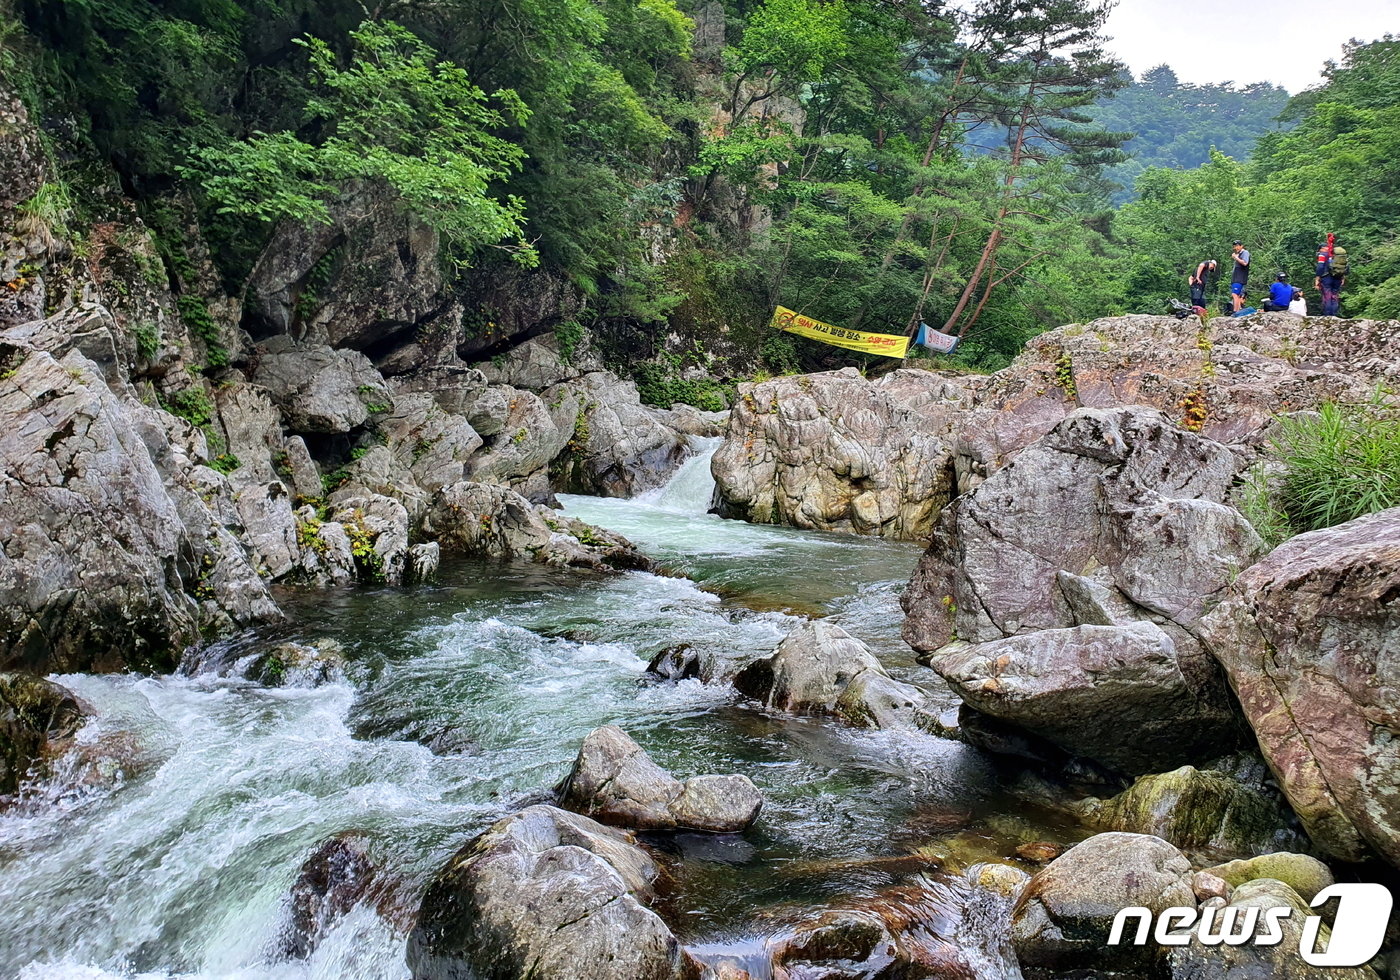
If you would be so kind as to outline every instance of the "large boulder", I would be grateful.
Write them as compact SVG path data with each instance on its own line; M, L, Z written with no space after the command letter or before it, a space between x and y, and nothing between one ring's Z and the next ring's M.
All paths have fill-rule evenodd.
M745 775L697 775L682 782L656 764L641 747L621 729L611 725L594 730L585 739L571 771L559 789L559 805L605 823L643 830L689 830L720 833L744 831L755 821L762 804L761 793Z
M875 381L866 381L851 367L834 372L774 379L757 384L740 384L725 440L712 459L720 514L761 523L782 523L817 530L836 530L908 540L927 540L940 507L952 496L954 432L977 381L922 370L898 370Z
M1010 941L1009 918L1015 900L1028 875L1007 866L975 865L960 876L941 876L936 886L895 886L869 895L849 898L809 915L797 923L789 935L769 940L768 951L773 977L786 979L863 977L934 978L941 980L1022 980Z
M1013 916L1012 938L1022 965L1070 968L1095 965L1109 955L1133 955L1132 947L1106 948L1114 918L1121 909L1137 905L1158 913L1169 907L1196 907L1190 862L1175 847L1155 836L1116 832L1097 835L1069 849L1033 877L1020 898Z
M686 976L690 962L673 933L648 906L655 896L653 886L659 872L651 858L626 834L567 811L539 804L501 820L456 854L442 869L424 896L417 925L410 937L407 958L414 980L476 977L485 980L668 980Z
M35 765L40 763L65 740L70 738L86 720L87 712L84 704L66 688L42 678L22 673L0 673L0 798L14 794L22 781Z
M506 487L464 481L442 488L434 497L423 530L447 551L493 558L520 558L559 566L608 571L650 569L651 562L623 537L537 505Z
M202 433L180 419L110 389L96 366L74 349L58 359L43 350L0 344L0 625L0 666L22 664L41 671L72 671L124 667L171 669L181 648L205 634L263 622L279 614L247 550L230 529L241 525L226 479L205 464L209 453Z
M1214 755L1238 739L1238 729L1221 690L1196 690L1182 668L1182 657L1172 637L1152 622L1142 621L1120 626L1089 625L1039 631L980 644L951 644L938 652L932 664L965 703L978 711L1046 738L1070 755L1088 757L1123 773L1138 774Z
M270 339L253 353L252 381L266 389L283 414L288 430L302 434L317 433L332 434L347 433L364 424L373 411L382 412L392 407L392 395L383 378L365 355L353 350L339 350L323 345L297 344L283 334Z
M1400 602L1400 509L1391 509L1329 529L1296 536L1243 573L1201 625L1201 635L1225 669L1263 753L1284 792L1317 846L1336 858L1358 861L1373 850L1392 864L1400 864L1400 799L1394 791L1400 776Z
M1154 409L1076 411L1010 463L947 508L902 600L907 614L904 637L968 704L996 718L1019 725L1063 747L1126 771L1141 773L1217 755L1238 740L1239 732L1219 668L1191 634L1203 610L1264 550L1259 537L1241 515L1222 503L1243 463L1230 449L1181 429ZM1120 738L1129 723L1136 737Z
M915 729L933 726L935 719L921 690L891 678L866 645L835 624L824 620L813 620L802 624L785 638L772 655L748 665L734 677L734 686L742 693L780 711L835 715L858 727Z

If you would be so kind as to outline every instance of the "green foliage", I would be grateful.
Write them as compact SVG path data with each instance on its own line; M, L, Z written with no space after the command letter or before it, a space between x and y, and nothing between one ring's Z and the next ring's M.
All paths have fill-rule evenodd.
M146 322L134 325L131 329L135 342L136 352L139 359L145 361L151 361L159 354L161 339L158 325Z
M319 136L310 140L291 130L255 134L245 139L193 149L193 163L179 171L199 183L216 212L266 222L286 219L304 222L329 222L327 202L342 182L355 179L382 180L394 189L407 208L442 234L450 249L464 261L481 247L511 240L509 247L522 262L534 262L534 251L522 238L523 201L509 195L501 201L490 194L490 185L519 167L524 150L494 133L527 118L529 113L515 92L503 89L489 95L471 83L464 68L443 60L413 33L392 22L366 22L350 34L354 51L344 67L328 42L312 36L297 41L307 50L311 76L301 131L314 130Z
M1262 494L1256 489L1251 509L1264 531L1298 533L1330 527L1385 509L1400 506L1400 412L1379 395L1371 403L1358 405L1326 403L1317 411L1279 418L1279 433L1269 446L1269 455L1279 466L1281 471Z
M576 319L570 319L555 325L554 334L558 343L560 358L567 364L571 364L578 345L584 337L585 329Z
M1266 82L1237 86L1232 83L1195 85L1180 82L1174 71L1165 63L1150 70L1092 110L1092 117L1105 128L1131 131L1134 135L1123 147L1131 158L1105 171L1105 178L1121 186L1112 196L1113 203L1122 204L1135 197L1133 187L1138 175L1148 168L1191 169L1208 163L1211 149L1233 159L1244 160L1252 154L1256 140L1265 133L1287 130L1291 125L1278 119L1290 99L1286 90Z
M241 462L236 455L229 453L223 453L210 460L209 467L220 473L226 475L236 470L241 466Z
M383 556L375 549L376 534L367 526L363 512L356 510L348 520L342 522L350 543L351 553L357 569L364 578L376 582L383 582L385 575Z
M664 359L639 364L634 370L633 375L637 382L641 401L645 404L667 408L676 403L688 404L706 411L724 411L731 405L735 385L706 377L698 378L682 378L677 362Z
M202 429L208 427L214 419L215 412L214 407L208 396L202 388L194 387L173 393L164 399L163 406L170 413L186 420L196 427Z

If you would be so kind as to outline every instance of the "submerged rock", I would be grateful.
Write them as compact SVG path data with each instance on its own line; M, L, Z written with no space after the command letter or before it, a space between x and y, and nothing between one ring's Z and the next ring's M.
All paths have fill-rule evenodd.
M369 894L375 883L376 869L366 849L366 841L356 834L342 834L325 841L303 863L288 896L288 921L279 940L279 952L285 958L305 958L311 955L329 930Z
M681 644L663 649L654 656L647 666L647 672L663 680L676 681L701 677L704 672L703 657L689 644Z
M571 771L559 789L559 805L606 823L642 830L691 830L721 833L745 831L756 819L762 804L762 796L749 778L739 775L701 775L681 782L652 761L645 751L621 729L611 725L594 730L585 739Z
M1400 682L1400 522L1400 507L1291 539L1240 576L1222 602L1202 621L1201 636L1225 668L1265 759L1314 842L1331 856L1358 861L1373 849L1393 865L1400 865L1400 796L1380 789L1400 784L1400 717L1395 712Z
M538 804L500 821L457 853L442 869L426 893L408 945L407 962L415 980L440 980L445 977L477 977L501 980L680 980L693 974L693 965L668 927L648 907L659 868L628 834L608 828L586 817Z
M750 664L734 677L734 686L741 692L783 712L833 714L858 727L911 729L933 727L935 720L925 695L915 687L892 679L866 646L842 628L824 620L812 620L801 625L784 639L772 656Z
M315 687L325 683L343 679L346 659L343 645L334 639L322 638L308 644L285 643L254 657L245 670L245 676L249 679L271 687Z
M1221 856L1257 854L1281 846L1300 846L1303 842L1293 827L1293 816L1276 794L1241 782L1236 778L1223 773L1184 766L1172 772L1142 776L1129 789L1111 799L1087 801L1076 807L1085 820L1099 829L1155 835L1184 850L1201 851Z
M1134 956L1151 955L1142 948L1106 946L1114 917L1123 907L1144 906L1154 913L1176 906L1196 908L1190 863L1176 847L1154 836L1115 832L1097 835L1075 845L1034 876L1019 899L1014 915L1012 937L1022 965L1064 968L1092 966L1116 959L1127 962Z
M40 677L19 673L0 673L0 797L12 795L32 768L54 750L59 742L72 736L86 721L87 709L77 697L65 688Z

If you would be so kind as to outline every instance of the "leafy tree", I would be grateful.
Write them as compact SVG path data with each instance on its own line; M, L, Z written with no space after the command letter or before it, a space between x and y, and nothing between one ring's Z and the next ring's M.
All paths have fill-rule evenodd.
M464 69L438 60L434 51L406 29L396 24L367 22L350 34L355 50L344 68L324 39L305 38L312 79L301 130L254 134L244 139L190 150L194 162L178 171L197 181L217 212L263 221L329 221L326 202L345 180L382 180L395 190L407 208L441 233L455 255L465 260L476 248L508 240L519 259L533 261L533 254L522 238L523 202L511 195L500 201L491 194L491 184L517 168L524 155L520 147L494 134L508 123L528 117L516 93L502 89L489 96L470 82Z

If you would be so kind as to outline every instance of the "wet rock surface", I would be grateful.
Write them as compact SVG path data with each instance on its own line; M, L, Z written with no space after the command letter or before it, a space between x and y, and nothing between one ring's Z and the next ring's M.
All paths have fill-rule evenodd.
M15 793L26 776L84 724L89 710L78 698L65 688L43 678L21 673L0 673L0 806L6 797Z
M605 726L587 735L571 771L559 788L559 805L608 824L640 830L689 830L719 833L740 832L748 828L758 816L763 798L750 779L740 775L699 775L682 782L656 764L638 744L617 726Z
M693 975L689 959L668 927L648 908L659 872L653 860L626 835L580 815L544 805L532 806L499 822L451 858L427 891L408 948L408 966L417 980L473 976L543 980L574 980L584 976L605 980L666 980Z
M1175 847L1154 836L1114 832L1097 835L1069 849L1033 877L1016 903L1011 936L1022 965L1062 968L1090 967L1117 960L1131 966L1134 955L1144 955L1140 948L1106 946L1113 920L1121 908L1139 905L1157 913L1169 907L1196 908L1190 862Z
M740 692L781 711L835 715L858 727L919 729L933 726L937 722L926 696L917 687L892 679L867 646L837 625L819 619L801 625L782 642L772 656L750 664L736 675L733 683Z

